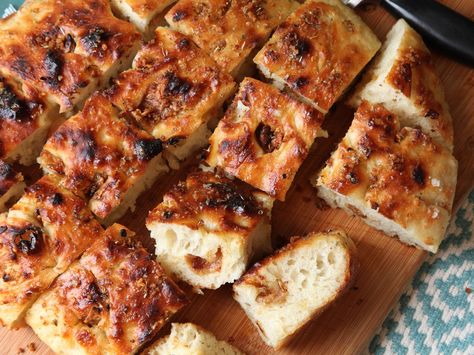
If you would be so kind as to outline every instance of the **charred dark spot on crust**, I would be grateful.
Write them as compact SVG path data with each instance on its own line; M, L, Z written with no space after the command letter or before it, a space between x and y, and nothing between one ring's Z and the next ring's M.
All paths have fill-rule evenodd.
M54 193L54 194L51 198L51 203L54 205L52 206L57 206L63 203L64 199L62 194L60 193Z
M40 78L43 81L48 85L54 88L58 87L61 80L61 74L63 69L64 61L63 57L61 52L57 50L48 50L46 54L44 59L43 66L47 74L47 75Z
M412 173L412 177L415 182L419 185L423 186L425 182L425 173L423 169L420 164L417 164L413 170Z
M249 196L245 196L238 192L237 192L235 187L225 183L212 182L204 184L203 187L208 191L209 195L205 202L206 206L213 208L224 206L223 207L240 214L259 214L259 207L255 200Z
M351 184L357 184L359 183L359 179L356 173L352 172L349 172L348 175L348 180L349 180Z
M5 282L9 282L11 280L10 276L6 273L5 272L2 276L2 280Z
M278 53L275 51L271 49L268 50L264 53L266 59L270 61L277 61L279 57Z
M178 43L178 49L182 50L185 49L189 48L190 44L191 44L189 40L190 39L185 38L181 39Z
M436 111L432 109L430 109L426 112L425 117L433 119L438 119L438 118L440 114Z
M92 161L95 156L97 148L93 135L91 132L78 131L74 130L68 132L64 135L62 131L58 131L54 136L58 141L60 141L67 137L68 142L71 146L75 147L78 151L78 157L83 161Z
M41 249L43 234L41 229L34 226L30 226L22 229L10 229L13 237L13 241L15 245L17 250L27 255L32 255L38 253Z
M15 171L14 170L11 165L2 161L0 161L0 179L6 180L9 179L13 179L16 175ZM1 230L0 232L1 234Z
M187 137L179 136L174 136L167 140L166 144L171 146L175 146L176 145L180 142L186 138Z
M163 218L165 219L169 219L175 214L171 211L167 210L168 211L164 211L163 214Z
M162 141L158 139L151 139L147 140L145 139L141 139L136 142L134 148L135 153L139 160L145 161L149 161L162 152L163 148Z
M128 234L127 233L126 229L121 229L120 232L120 237L125 238L126 238Z
M306 40L302 38L295 32L291 31L286 34L283 39L289 48L289 53L292 59L300 60L311 51L311 44Z
M81 38L81 42L87 52L93 52L97 50L103 42L107 40L111 35L108 31L100 27L96 27L89 30L87 34Z
M11 87L0 81L0 119L5 119L17 121L22 122L32 119L31 111L39 105L33 102L26 102L18 97L14 92Z
M181 95L186 96L184 95L188 94L192 87L192 84L188 81L184 79L182 79L175 75L175 73L168 71L165 75L165 77L167 81L165 88L165 94L168 95Z
M275 133L271 128L271 127L261 122L257 127L255 131L255 137L258 143L265 153L270 153L277 149L278 145L276 141L276 137Z
M305 86L309 84L309 79L305 77L299 77L294 81L293 85L295 89L300 89Z
M63 43L65 52L68 53L73 53L76 47L76 43L73 37L69 34L67 34L65 38Z
M186 12L182 10L178 10L173 14L172 18L174 22L178 22L185 18L187 14L186 13Z
M14 59L14 60L11 66L11 67L15 72L19 74L19 75L22 79L26 79L30 77L33 73L33 69L31 65L27 60L28 59L20 55Z

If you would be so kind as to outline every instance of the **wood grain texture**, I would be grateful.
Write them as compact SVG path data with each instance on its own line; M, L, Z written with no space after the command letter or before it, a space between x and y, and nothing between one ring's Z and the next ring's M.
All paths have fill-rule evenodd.
M376 331L411 280L427 254L414 248L409 247L370 228L357 218L348 216L343 211L320 208L324 205L315 196L315 192L308 182L309 177L320 168L347 129L352 118L352 111L338 104L336 109L329 113L324 125L332 137L328 139L318 139L312 153L303 166L298 175L285 203L276 203L273 216L273 234L275 246L280 246L290 236L303 234L313 230L325 230L333 228L342 228L352 237L358 247L361 264L360 273L356 284L348 293L316 320L312 322L283 349L279 354L317 354L321 353L350 354L363 352ZM444 84L454 120L455 142L455 155L459 162L459 176L455 202L455 207L474 185L474 70L441 56L434 49L435 63ZM230 285L215 291L206 292L204 296L194 296L193 302L176 317L174 321L191 321L206 327L222 339L226 339L249 354L269 354L273 353L260 339L256 331L232 297ZM126 217L120 222L142 234L144 243L151 249L152 245L144 225L144 221L149 210L161 201L162 195L169 187L187 174L185 169L167 177L166 181L160 181L147 193L139 199L136 212ZM40 342L29 328L11 332L0 328L0 354L18 354L22 349L29 354L27 345L33 343L37 346L35 354L51 354L47 346ZM370 6L357 11L382 40L395 20L380 8ZM470 0L451 0L443 2L465 15L474 18L474 2ZM38 175L38 171L30 171L29 181L33 181ZM169 326L160 333L168 332Z

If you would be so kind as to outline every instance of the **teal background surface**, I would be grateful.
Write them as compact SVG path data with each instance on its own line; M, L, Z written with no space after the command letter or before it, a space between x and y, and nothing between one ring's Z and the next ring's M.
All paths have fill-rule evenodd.
M446 239L443 243L438 254L432 256L428 261L423 264L406 293L402 296L398 305L390 314L371 343L368 351L373 354L474 354L474 293L470 293L474 286L474 241L473 234L474 198L474 191L472 191L462 207L458 211L453 219ZM0 17L11 3L18 9L23 0L0 0Z

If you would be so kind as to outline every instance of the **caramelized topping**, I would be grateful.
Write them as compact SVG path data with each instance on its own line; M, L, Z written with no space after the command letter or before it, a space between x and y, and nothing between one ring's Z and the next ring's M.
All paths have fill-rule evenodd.
M161 140L157 139L149 140L141 139L136 142L135 147L135 153L139 160L145 161L149 161L162 152L163 146Z
M34 226L30 226L23 229L17 230L13 229L11 230L13 238L13 241L17 249L24 254L30 255L38 253L41 249L42 239L43 234L40 228Z
M274 132L271 127L261 122L257 127L255 131L255 136L258 143L265 153L270 153L277 149L278 149L279 145L276 141L276 136Z

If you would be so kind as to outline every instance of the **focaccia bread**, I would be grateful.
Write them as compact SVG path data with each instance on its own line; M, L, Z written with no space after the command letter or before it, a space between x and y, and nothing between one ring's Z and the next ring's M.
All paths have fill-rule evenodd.
M107 92L111 101L124 112L132 117L148 132L165 143L165 155L168 161L183 160L198 148L206 146L210 133L208 125L214 128L221 115L223 102L234 92L235 84L231 76L217 69L216 63L187 37L168 28L160 27L155 30L155 38L141 49L134 60L133 69L124 72L115 80L115 84ZM175 168L179 164L170 164Z
M56 277L61 274L96 240L101 238L103 231L99 223L95 221L85 202L68 191L60 187L57 180L49 176L45 176L28 188L23 196L8 212L0 216L0 324L13 329L23 325L24 314L41 293L47 290Z
M60 126L47 142L38 160L45 174L52 174L59 175L64 186L83 198L88 200L91 211L107 226L122 216L129 208L134 209L135 200L140 193L152 185L156 178L168 170L166 165L161 156L162 142L125 120L113 106L100 92L92 96L85 104L83 110Z
M7 205L15 202L20 198L23 193L25 186L23 175L20 173L15 171L13 167L9 164L1 160L0 161L0 212L4 212L7 208Z
M221 175L208 172L197 171L190 174L185 181L179 183L164 195L163 202L154 209L147 218L147 227L151 232L151 237L156 240L156 251L157 259L168 272L198 289L203 288L215 289L226 283L234 281L242 275L253 258L258 258L271 251L270 218L273 201L268 195L246 186L240 182L231 180Z
M108 79L129 65L140 44L141 37L132 24L114 17L108 0L70 0L66 1L50 0L27 0L16 13L4 19L0 19L0 73L7 74L45 94L48 100L59 105L62 112L71 110L74 105L82 103L97 86L108 84Z
M381 51L369 68L349 102L353 107L357 107L364 99L373 104L380 103L398 116L403 126L420 127L424 133L429 135L452 151L453 147L453 131L452 120L444 94L444 89L434 67L431 55L420 36L401 18L390 31Z
M24 165L30 165L34 163L47 137L48 131L52 123L59 120L59 114L58 109L48 102L45 97L32 88L27 84L18 82L5 76L0 75L0 159L10 162L17 161Z
M375 54L380 47L380 42L367 25L349 8L342 4L340 0L308 0L300 7L277 29L272 37L253 60L265 76L273 80L280 87L287 86L297 94L305 101L312 104L325 114L345 91L354 79Z
M126 18L136 26L143 34L151 31L153 24L156 20L157 16L161 14L165 9L178 0L111 0L113 8L119 13L122 18Z
M191 37L195 43L209 54L217 63L221 69L239 78L247 74L246 59L251 59L253 51L257 49L267 40L274 28L284 21L288 15L296 9L299 4L292 0L237 0L233 1L221 0L180 0L168 13L165 17L171 27Z
M399 118L380 104L371 105L364 100L355 115L354 120L345 137L328 161L317 179L312 182L318 189L318 193L330 206L342 208L348 212L362 217L366 223L393 236L397 236L404 242L432 252L436 252L443 238L450 219L457 178L457 162L448 149L436 143L418 128L401 127Z
M314 108L299 101L271 86L254 79L246 78L241 84L238 94L217 127L210 139L210 149L207 161L211 166L218 166L247 183L283 201L300 166L306 157L317 135L324 135L321 125L323 120L323 115Z
M26 321L40 338L44 342L57 354L106 354L115 355L136 353L145 343L153 338L170 317L188 303L185 295L172 280L168 278L154 258L135 240L134 233L122 226L115 224L106 231L103 238L95 242L83 255L80 260L76 262L54 282L53 286L36 301L26 315Z
M313 318L322 312L350 287L355 277L358 266L355 246L351 239L342 231L335 231L326 233L311 233L304 237L292 237L292 242L271 256L256 264L233 285L234 297L254 324L265 343L273 348L278 349L287 343L294 334Z
M171 334L160 339L148 349L148 355L235 355L244 355L240 351L231 345L224 341L219 341L212 333L201 327L192 323L173 323L171 329Z

